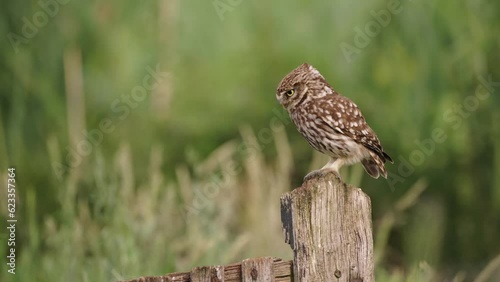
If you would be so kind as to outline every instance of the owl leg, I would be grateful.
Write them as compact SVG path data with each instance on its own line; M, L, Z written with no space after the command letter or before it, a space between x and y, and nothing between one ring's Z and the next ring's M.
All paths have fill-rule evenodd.
M326 173L330 172L334 173L335 176L341 180L340 174L339 171L341 167L345 164L345 160L340 158L338 158L327 163L322 169L322 170L326 171Z
M331 158L329 162L319 170L315 170L309 173L304 177L304 181L310 180L310 179L314 178L321 177L329 173L333 173L337 178L341 179L339 172L340 167L344 164L344 160L342 159L335 159Z

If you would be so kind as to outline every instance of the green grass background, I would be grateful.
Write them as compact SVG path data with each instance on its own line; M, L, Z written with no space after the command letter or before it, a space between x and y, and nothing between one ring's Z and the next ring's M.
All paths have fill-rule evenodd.
M167 0L153 1L103 1L70 1L49 6L50 16L37 1L6 1L0 12L0 70L0 174L1 184L0 220L7 220L7 167L16 167L17 192L16 275L8 274L5 262L0 265L0 281L108 281L187 270L200 265L225 264L256 256L277 256L288 260L293 255L282 239L279 209L279 194L301 185L301 178L311 169L320 167L325 158L316 154L298 134L275 100L275 90L283 75L305 61L315 66L338 91L356 102L396 163L388 166L392 181L370 179L358 165L342 170L345 180L362 188L372 198L378 281L500 281L500 142L499 85L484 100L474 98L477 93L487 94L480 86L482 78L500 81L500 4L494 1L373 1L361 4L350 1L248 1L244 0L192 1ZM68 154L85 137L81 131L97 129L107 117L115 127L72 169L54 170L54 164L69 165ZM166 77L136 105L128 106L129 114L124 118L112 108L114 101L127 96L157 64ZM436 128L446 135L444 142L433 142L433 149L418 160L419 143L432 137ZM375 14L387 11L393 4L399 8L383 26L375 25ZM356 44L357 29L377 28L363 46ZM0 253L5 261L7 232L0 231ZM355 56L345 56L344 44L360 47ZM413 159L413 172L401 175L401 165ZM25 21L42 23L27 37ZM12 44L13 33L26 39ZM194 202L203 207L191 213Z

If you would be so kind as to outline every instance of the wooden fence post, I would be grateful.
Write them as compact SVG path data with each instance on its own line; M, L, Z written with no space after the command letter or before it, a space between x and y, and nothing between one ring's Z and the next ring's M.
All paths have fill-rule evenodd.
M323 177L307 181L300 187L281 196L281 214L285 241L289 243L294 252L294 281L356 281L370 282L374 281L374 266L371 209L370 198L358 188L345 184L331 173Z

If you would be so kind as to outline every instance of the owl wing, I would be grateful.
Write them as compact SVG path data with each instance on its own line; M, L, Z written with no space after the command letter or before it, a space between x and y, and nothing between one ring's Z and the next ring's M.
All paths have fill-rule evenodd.
M361 112L358 108L356 104L349 99L343 96L335 94L336 95L328 95L321 105L322 109L328 113L321 115L323 123L337 132L352 139L357 143L362 145L375 153L384 160L392 161L392 159L384 152L379 140L374 132L366 122Z

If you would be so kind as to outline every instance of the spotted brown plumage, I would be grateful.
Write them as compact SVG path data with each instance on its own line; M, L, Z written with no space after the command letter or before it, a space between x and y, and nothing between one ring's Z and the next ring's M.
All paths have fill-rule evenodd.
M278 87L276 96L281 105L286 108L298 130L313 148L329 156L330 160L322 169L306 174L306 179L332 170L338 175L341 166L361 162L367 173L377 179L380 174L387 179L387 172L384 165L386 161L393 162L389 155L385 153L375 133L369 126L356 104L349 99L336 92L319 72L309 64L305 63L295 69L283 78Z

